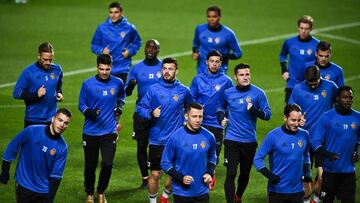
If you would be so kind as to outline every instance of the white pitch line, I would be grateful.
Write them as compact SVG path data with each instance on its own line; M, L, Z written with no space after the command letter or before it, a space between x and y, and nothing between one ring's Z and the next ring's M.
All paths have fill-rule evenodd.
M13 108L24 108L26 107L22 104L15 104L13 105L0 105L0 109ZM263 90L267 93L281 92L284 91L284 87L278 87L280 88L267 89ZM347 82L360 79L360 75L356 75L345 79L346 83ZM75 106L79 104L77 103L71 102L67 103L66 102L64 103L60 103L64 106ZM126 104L136 103L135 102L135 100L126 100Z
M346 42L357 45L360 45L360 41L359 40L355 40L350 38L343 37L335 35L322 33L317 33L317 35L329 38L338 40Z
M285 39L298 34L299 33L288 33L290 34L286 34L275 36L252 40L244 41L239 44L242 46L244 46L257 44L274 41L282 39ZM353 27L360 26L360 20L359 22L355 22L337 25L316 29L312 31L312 34L316 34L320 32L327 31L349 28ZM93 68L81 69L75 70L67 72L64 72L64 76L68 76L80 74L95 71L93 70L97 67L91 67ZM182 56L191 55L192 51L186 51L184 52L180 52L168 55L162 56L160 56L160 58L173 57L178 57ZM2 88L14 86L17 83L13 82L8 83L0 84L0 89ZM134 64L139 62L142 60L137 60L133 62Z

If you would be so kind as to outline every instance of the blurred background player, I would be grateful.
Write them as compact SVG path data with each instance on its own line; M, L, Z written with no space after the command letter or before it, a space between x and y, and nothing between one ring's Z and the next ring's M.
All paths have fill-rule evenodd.
M24 127L37 124L50 124L52 118L55 114L57 109L57 102L62 101L64 98L62 94L62 81L63 73L60 65L52 63L54 52L53 46L49 42L40 43L38 50L38 61L26 67L18 79L13 91L13 97L16 99L22 99L26 105L24 123Z
M223 54L223 58L222 65L220 71L226 73L228 66L228 61L241 58L242 52L238 41L234 32L229 28L221 24L220 25L221 15L221 9L217 6L212 6L207 8L207 17L208 23L199 25L195 28L195 32L193 40L192 51L193 49L192 59L197 61L197 74L207 72L207 66L206 62L208 53L213 50L216 50Z
M137 141L137 157L138 163L142 177L142 183L139 188L145 188L148 184L148 160L147 149L149 141L149 131L152 123L148 120L142 119L137 112L138 104L149 88L152 84L158 83L161 76L161 71L162 63L157 57L160 50L160 43L155 39L151 39L146 42L145 49L145 59L142 61L134 65L130 72L128 80L125 86L126 96L130 96L132 93L136 85L138 85L137 88L138 96L134 113L133 118L133 136Z
M312 146L316 154L316 164L323 167L321 190L321 198L324 203L332 203L336 197L342 201L340 202L355 203L356 185L355 163L359 161L358 148L360 141L360 113L352 109L353 97L353 91L351 87L347 86L342 86L337 91L336 99L338 104L332 109L323 114L317 123L312 138Z
M303 81L304 79L305 63L311 61L316 60L315 52L319 40L310 35L313 25L313 18L310 16L304 15L297 21L298 31L299 35L286 39L282 46L280 54L280 61L282 74L282 78L286 81L285 96L285 103L287 103L290 96L291 92L295 85Z
M198 103L192 103L187 105L185 115L186 125L181 127L172 134L166 145L162 156L161 163L162 169L173 178L172 187L174 199L174 203L195 202L204 203L209 202L209 189L208 185L211 184L212 180L211 176L213 175L216 164L216 146L215 139L212 133L201 127L203 116L203 107Z
M83 128L83 146L85 158L84 180L85 192L87 193L86 202L90 203L94 201L94 194L95 174L98 162L99 150L100 150L102 158L101 167L97 189L98 198L100 203L105 203L106 199L104 193L108 186L110 180L114 158L116 150L116 142L118 135L119 118L122 112L122 107L125 102L125 94L123 82L120 79L110 75L112 62L112 57L108 54L101 54L97 56L97 75L88 79L83 82L80 92L78 107L81 113L85 116L85 120Z
M3 155L2 170L0 177L0 182L6 184L9 179L10 164L16 157L19 154L15 175L16 187L16 202L21 203L35 202L46 203L53 203L58 188L62 179L68 151L66 142L61 134L65 131L69 124L72 115L70 111L61 107L51 119L51 123L48 125L33 125L26 128L13 138L9 144Z
M269 120L271 116L271 112L266 95L262 89L250 83L251 76L250 73L250 65L241 63L234 68L234 78L237 83L235 87L232 87L224 91L221 102L221 108L218 114L219 118L217 119L222 123L223 127L227 121L227 119L229 124L226 129L224 144L224 164L226 168L226 177L224 185L226 199L228 203L233 202L242 202L242 196L248 184L249 180L250 172L257 146L258 146L256 136L256 124L257 118L264 120ZM235 186L234 182L237 173L238 165L240 165L240 174L237 181L237 189L235 193ZM228 119L224 115L228 114Z
M311 175L309 153L309 135L307 131L299 128L302 121L302 117L301 108L296 104L287 104L284 109L284 117L285 123L280 127L275 128L267 134L257 152L254 159L254 165L258 171L262 173L268 180L268 203L302 203L304 194L303 183L302 179L306 182L311 182ZM269 164L270 170L267 168L264 160L267 155L269 155Z
M123 8L121 4L117 2L114 2L109 5L109 16L104 23L100 24L97 28L92 39L91 46L92 52L98 55L103 53L104 54L110 54L113 58L113 62L111 74L121 79L125 84L131 65L131 58L137 53L141 46L141 39L134 25L128 22L127 18L123 14Z
M138 105L138 114L144 119L152 121L149 136L149 158L151 174L149 178L148 187L150 203L156 203L157 197L157 193L159 189L161 173L161 168L160 163L162 154L165 146L171 134L183 125L184 120L185 106L193 101L192 97L188 88L182 84L176 77L178 73L178 67L176 59L170 58L164 58L162 64L162 77L159 82L149 87L147 92ZM168 202L169 195L171 194L171 178L168 177L165 184L165 188L159 202L163 203Z
M326 41L320 41L318 45L317 44L316 57L316 61L313 61L306 63L305 68L310 67L308 66L314 65L318 66L320 69L320 73L322 78L332 81L336 83L338 87L340 87L344 85L344 75L343 70L341 67L334 63L330 61L332 54L332 47L330 43Z

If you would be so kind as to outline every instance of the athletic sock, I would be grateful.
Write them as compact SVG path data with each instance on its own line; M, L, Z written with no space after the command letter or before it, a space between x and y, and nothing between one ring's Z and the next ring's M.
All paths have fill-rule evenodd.
M149 202L152 203L157 203L157 194L150 194L149 192Z
M164 189L162 194L163 198L164 196L167 200L171 194L171 192L167 191L169 190Z
M313 201L317 203L321 202L320 201L319 196L315 194L314 193Z

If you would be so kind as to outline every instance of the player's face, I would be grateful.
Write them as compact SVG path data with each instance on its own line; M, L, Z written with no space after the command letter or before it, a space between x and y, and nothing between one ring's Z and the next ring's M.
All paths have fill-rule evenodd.
M152 59L156 58L159 52L158 45L153 41L149 41L146 43L145 50L145 57L148 59Z
M219 56L212 56L206 61L208 68L208 69L210 73L214 73L218 72L219 69L221 65L221 60Z
M295 111L291 111L288 117L284 116L285 123L285 127L289 130L295 132L297 131L301 121L302 116L301 112Z
M175 64L171 63L167 63L163 64L162 68L162 72L163 78L164 80L169 82L174 81L178 72L176 68Z
M53 60L53 55L55 54L48 52L43 52L39 54L38 59L40 60L38 60L40 65L45 69L50 69L52 60Z
M201 126L203 119L203 110L204 109L200 110L194 108L190 108L192 109L187 113L185 114L186 124L189 129L193 131L195 131L201 128Z
M221 16L220 17L216 11L208 11L207 13L207 17L208 25L211 27L216 27L218 26L220 22Z
M353 101L353 92L348 90L344 90L344 92L343 90L338 98L337 96L337 101L340 106L346 109L351 109Z
M250 85L250 77L251 79L250 73L250 69L246 68L245 69L241 69L237 70L237 74L235 76L235 80L237 81L237 85L242 86L246 86Z
M122 12L118 9L120 8L110 8L109 11L109 16L112 22L116 22L120 20L122 16Z
M317 61L321 66L325 66L329 63L331 56L331 50L321 51L323 50L318 50L316 53Z
M310 24L304 23L300 23L298 27L298 29L299 35L301 39L305 39L309 37L311 31Z
M314 81L306 81L307 86L312 89L316 89L319 85L321 80L320 77L318 80Z
M100 78L101 79L108 79L110 77L111 67L110 65L104 64L99 64L97 68L98 70L98 75Z
M51 126L52 132L53 132L57 134L63 133L68 126L70 122L70 118L64 114L62 113L60 113L58 114L52 118L52 122L50 128Z

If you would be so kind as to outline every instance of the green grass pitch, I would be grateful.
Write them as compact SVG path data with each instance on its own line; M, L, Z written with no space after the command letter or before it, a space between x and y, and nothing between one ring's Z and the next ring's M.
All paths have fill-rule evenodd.
M135 24L144 42L152 38L158 39L161 44L160 56L176 55L179 62L180 73L178 77L184 84L189 85L195 73L195 62L191 59L190 54L195 25L206 22L205 10L209 6L217 3L222 9L222 23L235 31L244 53L242 59L230 62L230 70L228 74L232 78L232 69L238 62L246 62L251 65L252 83L266 90L273 115L269 122L258 121L257 126L257 134L259 143L270 129L282 124L283 96L284 82L281 78L278 57L282 43L287 36L296 34L297 30L296 22L299 17L306 14L314 17L314 34L317 38L330 41L333 46L333 61L342 66L345 72L346 83L354 88L355 98L353 108L360 110L360 33L360 1L356 0L341 1L329 0L309 1L311 0L295 1L279 0L271 1L263 0L195 1L191 0L171 1L123 0L124 13L131 23ZM84 159L81 138L83 121L83 117L77 109L78 96L81 84L84 79L96 74L95 65L96 59L90 50L90 42L97 25L104 21L107 16L107 6L112 1L84 0L30 0L26 5L17 5L11 0L1 0L0 5L0 153L2 155L8 143L23 127L24 102L12 98L13 82L15 82L25 66L37 60L37 47L41 42L50 41L55 46L55 55L54 62L62 65L65 74L63 88L65 101L58 106L70 108L74 115L70 126L64 135L69 147L69 154L63 179L56 197L56 202L84 202L83 175ZM127 101L121 121L123 126L118 144L111 181L106 194L109 202L147 202L147 191L137 189L141 181L136 159L136 142L131 139L133 110L136 98L134 93ZM244 202L257 203L266 202L266 179L253 168L251 173L250 182L244 195ZM211 202L225 202L223 185L225 177L225 167L220 163L217 169L217 184L214 191L210 192ZM8 185L0 185L0 202L15 202L14 180L12 176ZM144 59L143 46L133 61ZM92 71L79 74L68 74L78 70L88 69L94 67ZM357 201L360 202L360 187L357 186ZM16 163L12 163L11 177L14 173ZM359 163L357 171L359 175Z

